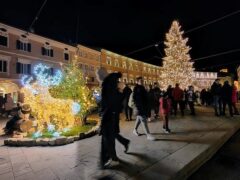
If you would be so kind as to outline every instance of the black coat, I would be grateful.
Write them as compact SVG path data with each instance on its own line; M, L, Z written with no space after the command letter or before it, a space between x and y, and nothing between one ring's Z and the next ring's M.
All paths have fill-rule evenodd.
M159 100L161 95L161 91L160 88L156 87L154 89L153 87L154 97L154 102L155 106L159 106Z
M123 90L124 102L124 104L125 108L128 104L129 98L132 92L131 88L130 88L126 86Z
M148 96L148 106L150 107L148 107L150 110L154 108L155 102L154 97L154 93L153 89L151 89L147 92Z
M214 96L220 96L221 94L221 84L217 84L215 81L211 87L211 94Z
M231 102L232 98L232 87L228 84L224 84L221 90L221 97L223 101L227 102Z
M133 93L133 100L135 105L137 109L137 115L143 116L147 116L148 114L148 97L146 89L145 90L144 86L140 85L136 85L134 88Z
M112 91L110 95L109 93L108 96L104 97L102 97L101 106L101 134L106 135L115 135L119 133L120 132L119 123L119 115L122 110L122 106L123 98L124 98L123 94L119 92L116 90L117 91Z

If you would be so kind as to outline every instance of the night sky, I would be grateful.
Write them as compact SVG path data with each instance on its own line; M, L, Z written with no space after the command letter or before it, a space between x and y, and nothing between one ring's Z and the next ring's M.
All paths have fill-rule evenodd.
M182 26L182 30L187 31L236 11L240 10L240 0L229 0L225 1L215 0L193 0L191 1L181 0L84 0L48 0L33 27L36 34L42 35L60 41L71 44L78 43L98 50L102 48L146 62L161 66L162 61L161 59L164 54L164 47L163 42L159 44L158 49L154 46L135 53L131 52L149 45L153 45L157 42L162 42L165 38L165 33L168 31L173 20L177 19ZM236 49L240 49L240 12L232 16L194 31L185 34L184 37L188 37L189 41L188 45L192 47L190 54L193 59L199 58L214 54ZM45 0L9 0L1 3L0 12L0 22L23 29L28 30L33 20L41 6ZM195 62L194 67L198 70L204 70L213 71L225 67L229 67L233 72L240 63L240 50L238 52L197 61Z

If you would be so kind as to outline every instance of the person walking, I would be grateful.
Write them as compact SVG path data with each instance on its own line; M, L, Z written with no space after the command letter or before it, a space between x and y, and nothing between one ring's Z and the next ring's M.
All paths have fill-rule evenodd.
M194 103L196 99L196 95L195 95L193 86L189 86L189 88L187 92L187 101L191 112L190 115L195 115L195 112Z
M161 93L161 91L159 87L158 86L157 81L156 83L155 81L153 90L154 96L154 106L155 118L158 118L159 110L159 101Z
M216 79L212 85L211 88L211 93L213 97L213 104L215 112L215 115L218 116L222 114L222 109L220 100L221 96L220 98L221 92L221 86L219 82L221 80L217 79Z
M147 92L144 86L143 85L143 81L142 77L138 77L136 86L134 87L133 94L133 99L136 111L136 121L135 126L133 132L135 135L139 136L138 129L139 125L142 124L143 128L144 131L147 136L147 139L150 140L155 140L155 139L150 133L147 122L147 117L148 109L147 104L146 102L148 101Z
M119 134L120 133L119 122L119 115L121 111L122 107L123 95L122 90L123 92L123 85L119 82L119 78L121 78L122 74L120 73L111 73L103 80L102 87L101 98L102 96L101 105L101 112L100 114L101 116L100 135L102 135L101 147L100 158L100 168L103 169L107 167L112 164L119 162L119 160L116 153L115 146L115 139L117 139L125 148L125 153L127 153L130 141Z
M152 116L151 118L152 114L152 110L155 110L154 97L154 92L152 86L153 85L149 85L149 88L147 92L148 98L148 112L147 119L148 117L148 122L151 122L152 120Z
M11 93L8 93L6 97L4 106L5 106L6 117L9 118L13 117L11 116L11 112L14 106L13 98L11 97Z
M159 101L160 103L159 109L160 109L159 111L161 116L163 119L163 130L165 133L169 133L171 132L169 128L169 115L171 111L171 99L169 97L167 92L165 93L164 93L162 97L161 97Z
M166 92L167 92L168 97L171 101L171 107L170 114L172 115L174 111L172 105L172 104L174 100L173 99L173 94L172 96L173 89L171 85L169 85Z
M234 84L233 86L232 93L232 104L234 111L234 115L239 115L239 112L236 106L236 104L238 101L238 95L237 88Z
M132 119L132 108L128 106L129 98L132 92L131 88L127 85L129 84L126 84L124 89L123 90L124 100L123 102L125 103L123 103L126 120L127 121L131 121Z
M174 88L172 93L174 102L173 101L174 110L174 114L176 117L177 113L177 109L178 105L179 105L182 117L183 115L184 117L184 104L183 99L184 93L182 89L180 88L178 83L177 82L175 87L176 88Z
M232 87L230 86L228 81L225 81L223 86L221 90L221 96L223 103L223 115L225 115L226 104L227 106L228 104L229 113L231 117L233 117L232 104Z

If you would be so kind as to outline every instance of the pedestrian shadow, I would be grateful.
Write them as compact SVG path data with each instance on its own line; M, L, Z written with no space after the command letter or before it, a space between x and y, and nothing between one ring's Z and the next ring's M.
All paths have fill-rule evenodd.
M126 177L128 178L136 175L142 171L142 170L148 166L149 166L157 160L155 159L154 159L144 154L133 152L128 152L127 155L136 156L139 160L138 162L132 163L128 161L123 159L119 159L119 163L118 165L107 168L108 170L115 171L117 175L118 174L121 174L121 176L124 172L124 177ZM112 180L119 179L113 176L106 175L106 176L98 178L98 180ZM137 163L141 161L141 163L145 164L145 166L141 166Z

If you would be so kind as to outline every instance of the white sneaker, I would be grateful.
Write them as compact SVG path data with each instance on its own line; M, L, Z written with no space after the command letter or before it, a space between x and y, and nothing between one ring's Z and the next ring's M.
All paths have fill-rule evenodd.
M118 166L119 165L119 161L114 161L111 159L109 160L104 164L104 168L106 168L114 166Z
M133 133L134 135L139 136L139 134L135 128L133 131Z
M147 139L153 141L157 139L150 134L148 134L147 137Z
M169 130L164 129L164 133L169 134L170 134L171 131Z

